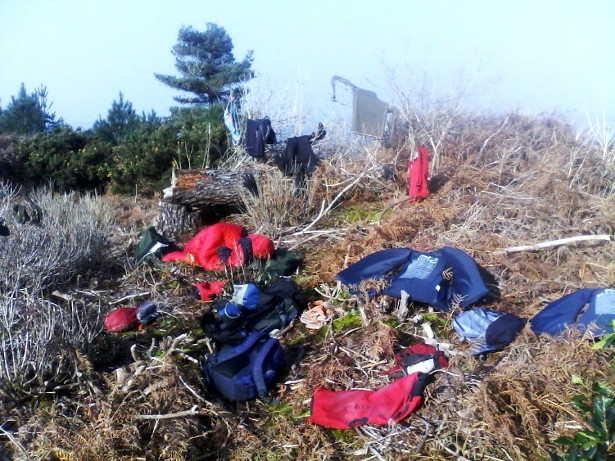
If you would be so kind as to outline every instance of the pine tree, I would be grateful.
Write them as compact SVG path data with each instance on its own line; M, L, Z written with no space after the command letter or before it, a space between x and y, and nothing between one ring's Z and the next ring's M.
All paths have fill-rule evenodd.
M93 124L92 131L106 141L114 145L138 126L140 119L136 114L131 102L124 100L124 94L120 92L118 101L114 100L109 110L106 119L100 119Z
M41 132L50 131L58 125L62 123L62 119L56 120L55 113L50 112L51 104L47 104L47 89L43 86L37 89L31 94L27 93L24 83L22 83L17 97L12 96L11 101L5 110L0 113L0 133L11 133L21 135L29 135Z
M206 32L201 32L189 27L182 27L179 32L177 44L173 48L172 53L176 59L176 68L182 76L155 74L156 78L168 86L193 95L186 97L180 96L173 98L178 102L184 104L210 105L225 98L233 85L254 77L251 67L253 58L250 50L242 62L236 62L232 52L234 47L231 39L224 28L208 22Z

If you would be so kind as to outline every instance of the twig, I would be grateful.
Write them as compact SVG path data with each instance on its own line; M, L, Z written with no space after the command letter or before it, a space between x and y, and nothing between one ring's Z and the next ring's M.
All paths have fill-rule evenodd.
M132 295L128 295L121 298L117 300L113 301L110 302L111 305L120 303L126 300L136 298L145 296L151 294L148 292L142 292L144 293L140 293Z
M188 334L187 333L183 333L175 338L174 339L171 345L165 354L165 358L172 354L175 350L178 343L185 340L188 336Z
M179 379L183 385L187 388L188 391L198 399L209 404L211 404L205 398L201 396L191 387L183 380L181 376L179 376Z
M135 419L146 420L153 419L157 420L179 418L197 415L199 414L198 408L195 404L191 409L183 411L172 413L165 414L145 415L135 415Z
M421 441L419 445L416 450L416 454L419 455L423 450L428 437L430 432L430 423L424 418L420 416L415 414L414 416L425 424L425 430Z
M607 241L611 241L610 235L606 234L602 234L598 235L590 235L570 237L550 241L542 242L535 244L525 245L505 248L497 251L508 253L526 251L530 251L554 246L583 241L591 241L596 240Z
M405 198L399 201L393 203L387 206L380 214L377 224L380 225L380 222L385 213L391 209L409 200L409 199L410 198L406 197Z
M0 424L0 431L5 434L8 438L19 450L26 460L32 459L28 456L28 455L25 449L13 435L12 433L6 430Z
M480 156L486 147L489 141L501 131L509 120L509 116L506 116L506 117L501 126L491 135L486 139L481 148L479 152Z
M325 201L323 201L320 211L318 215L308 226L297 234L302 234L312 227L329 212L330 212L332 208L336 206L339 199L349 190L353 187L366 175L374 169L370 168L362 173L353 181L348 185L340 192L336 196L329 204L329 205L325 207Z

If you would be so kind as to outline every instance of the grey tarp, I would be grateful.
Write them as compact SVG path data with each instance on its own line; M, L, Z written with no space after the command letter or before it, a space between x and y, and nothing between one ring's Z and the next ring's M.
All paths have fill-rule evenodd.
M353 108L352 131L356 133L379 138L383 137L386 124L387 114L389 107L387 103L380 100L374 92L358 88L353 88Z

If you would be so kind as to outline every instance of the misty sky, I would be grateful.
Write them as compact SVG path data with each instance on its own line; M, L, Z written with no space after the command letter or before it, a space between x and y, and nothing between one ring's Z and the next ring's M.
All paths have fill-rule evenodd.
M104 117L120 90L138 113L154 111L165 117L177 93L156 80L153 73L176 74L171 50L182 25L205 31L207 21L224 27L233 40L235 58L240 61L249 49L254 50L254 69L273 91L292 95L300 92L303 103L320 118L330 115L331 77L336 74L375 92L384 100L391 99L391 81L444 93L460 86L471 88L468 103L491 110L518 109L531 114L557 112L582 125L588 111L592 119L606 117L607 123L615 123L615 92L611 87L615 74L615 2L608 0L511 1L413 0L348 1L338 0L283 1L163 0L0 0L0 107L5 108L24 82L29 93L41 85L46 86L56 114L73 127L89 128L100 116Z

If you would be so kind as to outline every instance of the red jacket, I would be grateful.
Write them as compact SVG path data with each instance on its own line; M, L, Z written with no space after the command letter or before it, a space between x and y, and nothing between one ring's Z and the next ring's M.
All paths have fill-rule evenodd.
M426 146L420 146L417 151L417 158L408 162L409 190L409 197L411 202L415 201L420 198L424 198L428 196L427 182L429 166L429 155Z

